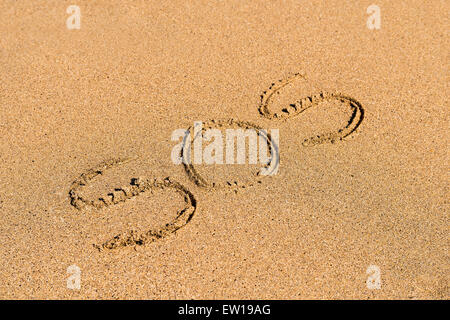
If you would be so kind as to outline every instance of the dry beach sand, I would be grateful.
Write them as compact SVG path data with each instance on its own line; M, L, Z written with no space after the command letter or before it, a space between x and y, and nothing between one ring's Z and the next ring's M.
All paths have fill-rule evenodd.
M381 30L371 30L366 26L368 1L105 1L2 1L0 10L0 298L205 299L305 299L309 298L412 299L449 299L448 138L448 24L449 1L376 1L381 10ZM223 181L224 187L201 186L187 174L184 166L171 163L172 131L207 120L220 120L225 127L248 122L266 129L279 129L280 166L277 174L259 179L248 166L197 166L197 173L210 181ZM68 30L66 7L74 4L81 8L81 29ZM73 290L67 287L73 264L81 271L81 288ZM370 289L365 281L375 275L367 270L372 264L378 267L382 288ZM309 102L312 107L300 112Z

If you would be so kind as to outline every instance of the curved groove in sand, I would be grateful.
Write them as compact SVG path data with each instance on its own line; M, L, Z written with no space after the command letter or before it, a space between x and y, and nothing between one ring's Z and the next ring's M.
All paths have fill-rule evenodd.
M347 123L335 132L320 134L314 137L308 138L303 141L303 146L310 146L343 139L353 133L359 127L363 120L364 116L364 110L362 106L356 99L341 93L333 93L321 92L317 94L304 97L290 104L286 107L282 109L281 113L275 113L270 110L270 105L275 94L278 94L280 90L288 85L299 77L306 79L302 74L296 74L295 75L274 83L261 95L261 101L258 108L260 115L268 119L275 120L286 120L294 117L311 108L330 101L337 100L349 106L352 112Z
M225 188L230 189L236 192L240 189L253 186L258 183L262 183L261 178L261 169L256 169L251 172L251 174L256 182L244 183L233 180L223 182L223 183L211 181L206 177L200 173L198 169L188 160L185 151L186 145L192 146L193 142L197 137L191 138L190 144L187 144L186 138L193 136L193 127L189 127L186 134L180 154L184 168L190 180L200 187L208 189L214 189ZM235 127L245 129L252 129L256 131L257 135L262 137L266 141L270 156L267 164L263 165L263 169L272 168L278 165L279 161L279 154L278 147L272 139L270 134L266 133L264 129L257 125L247 121L241 121L233 119L228 119L224 120L210 120L203 123L203 130L215 128L230 128Z
M121 233L106 241L100 244L93 244L98 250L109 249L114 249L127 246L143 245L165 237L186 225L192 218L195 212L197 205L197 201L191 192L179 183L166 178L162 180L147 180L140 178L132 178L128 186L116 188L105 197L101 197L97 199L85 199L81 193L82 188L98 175L102 175L108 169L128 162L132 159L114 159L103 162L93 169L88 170L72 183L69 193L70 204L80 211L90 206L96 209L100 209L108 206L115 205L137 196L142 193L148 191L171 189L177 192L184 198L185 206L177 212L175 218L163 226L157 229L153 229L143 232L132 230Z
M81 192L84 187L92 180L96 177L103 174L108 169L122 165L132 160L131 158L119 158L117 159L111 159L101 163L94 168L90 169L84 173L72 183L69 193L70 204L74 207L79 210L85 209L87 207L92 207L98 209L122 202L137 195L141 192L133 182L130 183L130 187L116 188L113 192L106 194L108 195L97 199L88 199L84 198Z
M162 190L167 188L172 189L184 197L185 207L177 212L176 217L168 223L157 229L151 229L147 231L141 232L135 230L131 230L121 233L106 241L98 245L93 245L99 250L110 250L130 246L136 246L151 243L166 237L175 232L190 222L196 210L197 204L196 199L190 191L180 184L174 181L165 178L163 181L154 180L153 182L144 181L141 187L147 190L154 190L158 189Z

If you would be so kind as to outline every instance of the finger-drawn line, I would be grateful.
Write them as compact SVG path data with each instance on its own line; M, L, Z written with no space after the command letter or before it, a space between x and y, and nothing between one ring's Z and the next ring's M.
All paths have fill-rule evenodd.
M174 190L184 197L185 207L178 211L174 219L160 228L147 230L148 231L141 232L134 230L130 230L119 234L99 245L94 245L98 250L102 250L106 249L110 250L128 246L139 246L153 242L163 238L175 232L190 222L196 210L197 204L196 199L190 191L179 183L166 178L162 181L147 181L143 180L134 182L139 190L145 191L146 190L164 189L169 188Z
M115 205L137 196L142 193L148 191L153 192L157 190L173 189L183 197L185 205L170 222L157 229L153 229L143 232L139 232L135 230L130 230L115 236L109 240L93 246L99 250L110 249L114 249L125 246L142 245L158 240L176 231L188 223L192 218L195 212L197 206L197 202L193 194L186 188L177 182L167 177L161 181L157 179L149 180L141 178L132 178L128 186L115 188L113 192L107 194L107 196L96 199L85 199L80 191L86 186L96 177L103 174L107 170L113 167L118 166L133 160L129 157L124 159L112 159L104 162L82 174L79 178L74 181L69 191L69 198L70 204L78 210L82 210L90 206L98 210L108 206Z
M272 84L261 96L261 101L258 108L260 115L268 119L275 120L287 120L296 116L313 107L318 106L323 103L337 100L343 104L350 107L351 114L347 123L335 132L319 134L318 136L308 138L303 141L303 146L310 146L320 144L327 142L334 142L338 140L342 140L353 133L360 125L364 118L364 110L362 106L356 99L341 93L333 93L321 92L317 94L306 96L290 104L281 110L281 113L272 112L269 108L274 96L280 93L280 90L290 84L299 77L305 79L307 79L302 75L298 73L293 76L278 81Z
M110 168L122 165L133 160L133 158L119 158L117 159L111 159L103 162L94 168L89 170L82 174L72 184L69 193L70 204L80 211L88 206L90 206L99 209L110 205L125 201L130 198L137 195L140 192L134 184L129 188L117 188L106 196L95 199L85 199L81 193L81 190L92 180L99 175L101 175Z
M190 153L186 152L185 148L192 146L195 139L201 138L200 131L195 137L193 133L193 126L187 129L180 155L183 160L182 162L189 179L194 182L197 186L209 189L214 189L225 188L230 189L236 192L240 189L253 186L262 183L262 176L261 172L263 169L270 170L277 167L279 163L279 156L278 147L271 137L272 136L259 126L247 121L241 121L233 119L209 120L202 123L202 133L209 129L218 128L238 128L255 130L258 137L262 137L266 142L268 151L270 155L268 163L263 165L262 168L252 170L251 175L254 176L254 182L245 183L233 180L228 180L224 182L211 181L205 176L201 174L194 164L193 165L189 158ZM190 138L190 142L186 141ZM270 175L270 171L268 174L265 175Z

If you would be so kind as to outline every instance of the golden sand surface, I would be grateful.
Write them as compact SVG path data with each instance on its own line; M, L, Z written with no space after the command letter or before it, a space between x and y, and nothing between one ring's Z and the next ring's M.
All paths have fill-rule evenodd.
M1 0L0 13L0 298L69 299L449 299L448 139L449 1L375 1L380 10L381 28L368 29L370 1L307 0L279 1L154 1L132 0L117 1ZM248 122L269 130L279 129L279 172L270 176L255 176L251 166L194 165L194 169L173 163L170 155L176 143L170 139L174 130L192 126L195 121L203 121L210 127L246 127ZM71 4L80 7L80 29L69 29L66 23L72 14L66 11ZM81 288L69 287L76 275ZM377 276L379 288L369 286Z

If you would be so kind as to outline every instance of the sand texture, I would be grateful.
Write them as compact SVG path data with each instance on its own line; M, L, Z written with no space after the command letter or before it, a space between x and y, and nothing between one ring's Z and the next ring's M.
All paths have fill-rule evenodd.
M381 13L381 29L369 29L367 8L373 1L304 0L288 1L154 1L132 0L23 1L1 0L0 13L0 299L449 299L449 170L448 163L449 93L449 1L376 1ZM195 121L202 121L205 129L278 129L279 168L275 175L261 175L261 165L173 164L171 155L177 142L170 139L175 129L192 129ZM77 5L81 11L80 29L67 28L68 6ZM80 279L80 289L68 286L74 274ZM267 147L272 151L276 135L267 135Z

